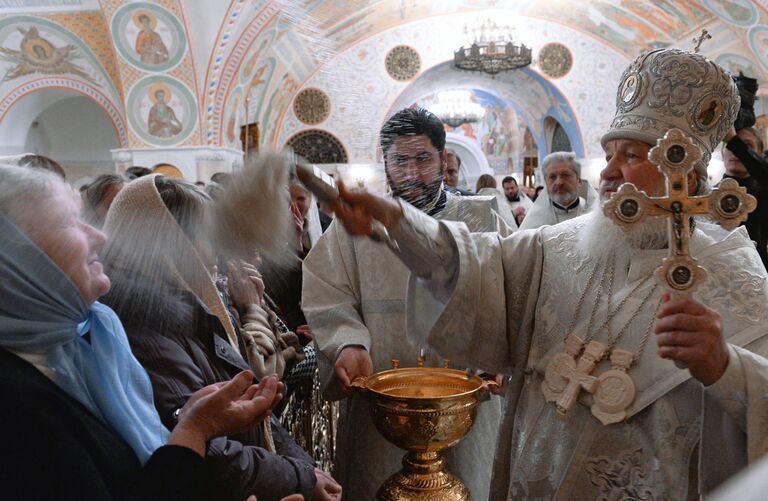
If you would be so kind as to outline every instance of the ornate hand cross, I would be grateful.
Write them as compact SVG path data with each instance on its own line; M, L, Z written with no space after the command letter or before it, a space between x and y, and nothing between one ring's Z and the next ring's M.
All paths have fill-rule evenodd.
M706 196L688 196L687 174L701 157L701 150L679 129L673 128L668 131L649 152L648 157L667 178L667 197L650 197L630 183L623 184L604 207L604 213L622 227L629 227L647 216L662 216L668 219L669 255L664 260L661 267L656 270L656 276L664 286L674 294L688 294L706 279L706 272L689 253L690 227L690 216L708 214L728 230L736 228L756 206L756 200L732 179L725 179Z

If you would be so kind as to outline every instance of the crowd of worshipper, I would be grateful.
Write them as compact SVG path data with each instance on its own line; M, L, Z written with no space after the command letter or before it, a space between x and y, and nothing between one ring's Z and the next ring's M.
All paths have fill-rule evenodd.
M338 184L342 202L320 205L310 190L293 177L281 188L290 207L290 239L279 244L291 265L270 265L270 256L257 247L234 259L206 229L238 183L234 173L217 173L207 182L191 183L138 167L96 178L75 192L58 162L35 154L0 168L0 394L2 401L0 491L4 499L75 499L372 500L384 480L400 468L404 452L383 438L372 420L368 401L353 390L353 382L423 354L428 365L450 364L496 382L492 396L479 406L471 433L443 455L447 469L461 478L474 499L689 499L714 493L747 466L758 467L768 444L768 199L768 162L753 110L757 82L744 76L732 76L700 54L662 48L640 55L618 82L616 115L601 138L606 161L597 190L582 178L580 159L572 152L551 152L540 161L541 187L526 186L513 176L480 175L472 192L460 186L461 157L446 146L445 125L425 108L405 108L386 119L378 138L390 192L382 194ZM670 247L666 219L651 217L632 228L620 228L601 211L604 203L626 182L653 197L667 196L666 180L647 154L671 127L682 130L702 154L685 177L691 197L710 193L707 165L715 148L722 148L726 176L757 199L757 207L737 230L727 231L714 218L692 217L689 248L707 273L693 295L667 293L653 275ZM285 423L293 405L307 409L306 398L334 402L336 412L313 417L307 423L335 436L312 444ZM374 220L386 227L388 243L371 237ZM678 93L658 94L659 82Z

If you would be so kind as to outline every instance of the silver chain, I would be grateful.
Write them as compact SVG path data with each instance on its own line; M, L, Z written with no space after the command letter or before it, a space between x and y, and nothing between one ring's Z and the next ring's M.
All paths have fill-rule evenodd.
M593 269L588 278L587 284L579 299L575 312L572 318L571 322L566 331L565 339L572 333L574 329L580 313L582 309L584 301L588 292L591 288L593 284L600 263L598 262ZM599 300L599 296L597 299ZM587 342L585 339L585 343Z
M611 312L611 306L615 272L616 255L612 252L610 264L607 271L607 287L608 301L606 311L606 319L600 327L594 330L589 327L594 324L596 313L604 292L604 285L606 281L606 273L603 274L597 289L595 303L590 315L586 336L582 343L582 348L587 345L598 331L607 330L608 338L608 348L602 358L607 358L622 336L626 333L633 318L640 313L657 289L659 285L654 285L642 300L640 305L619 330L615 337L611 332L611 323L617 314L622 310L629 298L633 296L653 276L648 276L633 288ZM566 332L566 337L572 333L582 310L586 296L594 284L596 275L601 262L597 262L588 278L587 284L579 299L574 315ZM633 358L633 363L637 360L644 350L650 335L655 318L651 316L650 322Z

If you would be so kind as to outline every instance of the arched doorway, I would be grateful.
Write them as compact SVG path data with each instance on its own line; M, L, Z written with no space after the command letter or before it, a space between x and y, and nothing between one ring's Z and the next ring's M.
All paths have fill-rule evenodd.
M175 178L180 179L184 179L183 173L175 166L171 164L163 163L159 164L153 168L153 172Z
M565 96L549 81L530 68L499 74L493 79L489 75L455 71L450 60L429 68L405 88L390 107L386 114L387 118L400 109L427 101L441 91L450 90L470 90L478 101L486 107L486 115L479 133L474 134L480 148L487 155L488 165L496 176L514 174L523 179L523 166L533 152L542 157L550 152L551 140L545 134L545 119L551 118L560 124L559 139L567 139L578 157L583 156L585 151L579 123ZM503 124L518 123L511 129L518 129L513 141L494 140L493 145L513 144L512 153L502 148L493 148L492 154L485 136L494 137L494 132L481 133L499 122ZM514 115L514 120L508 120L508 115ZM488 120L492 116L498 118Z
M488 163L487 159L478 145L477 142L472 140L465 135L449 131L446 135L446 148L450 149L456 152L461 161L459 180L459 187L462 189L473 189L476 182L480 175L485 174L492 174L493 172Z
M115 170L110 150L120 147L119 135L111 118L95 100L76 91L64 88L45 88L26 95L14 103L0 124L0 137L4 138L0 151L4 155L16 155L26 153L40 154L54 159L65 167L68 179L73 181L86 177L92 177Z

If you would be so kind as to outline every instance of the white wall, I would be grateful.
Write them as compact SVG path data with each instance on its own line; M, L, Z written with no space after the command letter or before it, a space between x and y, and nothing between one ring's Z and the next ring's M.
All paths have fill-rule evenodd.
M114 127L108 116L97 104L87 97L76 95L56 102L41 112L32 122L29 128L24 147L24 153L35 153L53 158L64 166L70 179L75 180L83 176L91 176L115 171L111 151L119 146L117 135Z

